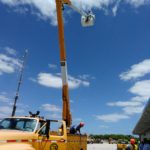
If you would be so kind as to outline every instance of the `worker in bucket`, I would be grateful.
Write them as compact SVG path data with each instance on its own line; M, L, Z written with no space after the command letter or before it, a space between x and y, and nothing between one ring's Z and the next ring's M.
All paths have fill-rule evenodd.
M133 139L130 139L130 143L127 147L126 150L138 150L138 147L136 143L135 139L131 138Z

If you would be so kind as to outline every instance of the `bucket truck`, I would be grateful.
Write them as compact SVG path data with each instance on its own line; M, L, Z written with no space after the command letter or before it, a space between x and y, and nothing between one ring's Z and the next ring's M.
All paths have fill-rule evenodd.
M72 130L72 118L70 110L69 92L68 88L67 67L66 54L64 38L64 26L63 22L62 9L65 4L69 6L78 12L82 15L81 22L83 26L90 26L94 24L95 16L91 13L87 13L83 12L73 5L70 0L56 0L56 7L58 23L59 42L60 48L60 59L62 78L63 87L62 88L62 99L63 103L62 114L62 120L46 120L42 117L39 116L39 110L34 115L31 111L29 116L20 117L14 116L15 112L11 117L5 118L0 121L0 150L57 150L87 150L87 136L80 133L80 128L84 126L84 124L80 123L75 130ZM79 130L79 133L75 132Z

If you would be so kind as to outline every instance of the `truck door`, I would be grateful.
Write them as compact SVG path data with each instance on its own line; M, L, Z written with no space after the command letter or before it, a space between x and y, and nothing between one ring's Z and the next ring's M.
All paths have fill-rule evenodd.
M38 150L66 150L66 128L65 124L61 121L50 120L50 124L49 137L47 137L46 132L46 126L45 126L39 131L38 140L39 141L38 144Z

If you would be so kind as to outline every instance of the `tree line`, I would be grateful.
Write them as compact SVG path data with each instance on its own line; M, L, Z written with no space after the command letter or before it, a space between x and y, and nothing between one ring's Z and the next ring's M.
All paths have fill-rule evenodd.
M128 135L118 134L110 134L96 135L90 134L92 135L89 135L90 138L95 140L102 139L109 140L110 138L114 140L120 140L120 139L128 141L132 138L138 139L138 138L132 135Z

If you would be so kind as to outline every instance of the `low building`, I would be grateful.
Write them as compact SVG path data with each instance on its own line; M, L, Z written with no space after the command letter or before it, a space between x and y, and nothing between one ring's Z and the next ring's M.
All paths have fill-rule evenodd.
M141 139L142 137L142 139L145 138L150 138L150 100L149 100L141 116L141 117L135 127L133 131L133 134L139 135Z

